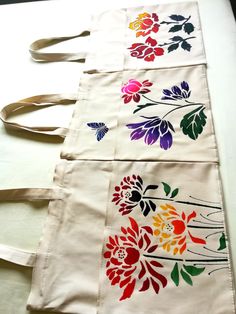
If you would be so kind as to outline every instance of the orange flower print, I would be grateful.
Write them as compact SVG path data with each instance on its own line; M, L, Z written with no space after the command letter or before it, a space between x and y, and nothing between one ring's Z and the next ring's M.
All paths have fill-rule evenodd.
M153 224L156 228L153 233L158 239L159 244L162 248L168 252L172 252L174 255L181 254L186 250L187 246L186 239L190 238L192 242L199 244L206 244L206 240L199 238L193 236L188 229L188 224L192 219L196 217L196 212L194 211L187 216L183 211L180 215L177 211L176 208L168 204L160 206L161 212L152 218L155 220Z
M138 16L135 21L134 21L129 24L129 28L136 31L136 37L142 36L146 36L150 34L152 32L157 33L160 25L157 23L159 19L158 20L158 15L154 13L150 14L149 14L145 12L143 13L138 15Z

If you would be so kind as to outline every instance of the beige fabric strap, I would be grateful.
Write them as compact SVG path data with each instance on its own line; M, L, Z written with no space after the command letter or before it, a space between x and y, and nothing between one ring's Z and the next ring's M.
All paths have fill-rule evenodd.
M44 200L63 199L65 195L65 194L63 190L59 188L21 188L17 189L6 189L0 190L0 201L8 201L27 200Z
M39 62L47 62L68 61L72 61L85 62L86 54L85 52L77 53L55 53L41 52L40 50L47 47L52 46L61 42L62 42L76 38L81 37L89 36L90 35L90 31L84 31L78 35L71 36L65 37L54 37L50 38L40 39L32 43L29 50L33 60Z
M7 105L1 109L0 114L0 118L4 124L6 128L14 129L19 130L24 130L35 133L50 135L55 136L59 136L63 138L67 135L68 129L59 127L51 127L47 126L41 127L37 127L22 125L21 124L7 121L7 118L14 112L23 108L42 107L58 105L65 105L75 103L77 100L77 96L74 94L66 95L68 94L51 94L47 95L39 95L20 100L14 103Z
M36 253L26 251L17 249L12 247L0 244L0 259L19 265L23 266L32 267L34 266L36 257Z
M47 188L23 188L21 189L10 189L0 190L0 201L6 201L29 200L44 200L63 199L65 196L65 191L59 188L51 188L53 189ZM19 265L23 266L32 267L34 266L36 257L36 253L22 250L0 244L0 259Z

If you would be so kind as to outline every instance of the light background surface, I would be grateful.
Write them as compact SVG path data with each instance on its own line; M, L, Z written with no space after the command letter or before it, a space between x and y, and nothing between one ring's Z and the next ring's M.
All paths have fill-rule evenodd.
M159 3L168 3L164 0L141 0L118 1L102 0L98 1L90 0L54 0L38 2L4 5L0 6L0 28L1 32L0 65L0 107L12 102L33 95L51 93L73 93L77 91L80 76L83 68L81 64L68 62L45 64L38 64L31 61L28 51L29 44L36 39L53 36L65 36L76 34L89 27L90 15L104 10L129 6L149 5ZM224 190L231 250L235 269L236 269L236 200L235 196L236 158L236 113L235 92L236 70L236 27L229 0L199 0L200 15L201 19L208 66L208 80L220 158L221 172ZM6 132L1 123L0 128L0 188L28 187L50 187L52 183L55 165L58 161L62 143L42 136L35 136L25 133ZM29 250L36 250L47 211L47 202L28 203L5 202L0 204L0 243L6 244ZM31 271L23 267L18 267L6 262L0 261L0 314L26 314L25 304L29 293L31 280ZM63 107L59 106L21 115L14 120L34 125L68 125L74 106ZM85 50L86 42L76 41L57 46L56 50L60 49L71 51Z

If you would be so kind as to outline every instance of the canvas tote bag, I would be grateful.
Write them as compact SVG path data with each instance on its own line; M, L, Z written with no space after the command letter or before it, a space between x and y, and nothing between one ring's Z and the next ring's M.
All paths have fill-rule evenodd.
M28 131L45 132L63 137L68 134L62 153L63 160L56 168L54 181L56 189L62 191L63 197L50 196L49 212L37 253L33 257L24 252L21 263L34 267L31 291L28 302L28 309L55 311L65 313L188 313L234 313L234 295L218 168L218 161L204 65L157 70L162 67L205 63L200 33L180 9L193 8L192 14L198 18L196 3L148 7L115 11L126 20L125 35L131 30L134 37L145 37L151 34L137 34L145 16L152 27L151 32L155 35L160 30L151 19L157 19L152 11L171 8L170 20L162 19L162 26L173 25L182 32L194 30L201 45L196 45L197 52L193 54L193 50L184 49L186 40L178 39L178 43L170 43L163 47L175 46L166 51L165 62L157 64L161 50L155 50L152 41L131 43L130 50L124 44L123 34L117 41L117 52L116 67L103 56L107 63L94 63L87 72L111 71L115 73L97 74L85 74L81 82L76 107L69 131L56 128L44 130L23 126ZM13 108L8 108L3 117L6 126L17 128L22 126L7 124L7 117ZM21 101L27 105L41 102L30 99ZM172 52L179 53L179 58L169 58ZM131 19L127 19L127 12L136 12ZM56 101L42 99L42 103L56 103ZM175 6L182 13L172 14ZM188 59L181 58L181 53L187 53ZM9 252L14 252L13 248L3 248ZM137 52L129 51L142 47ZM114 72L125 69L130 71ZM188 22L194 26L185 26ZM4 255L10 260L9 254Z

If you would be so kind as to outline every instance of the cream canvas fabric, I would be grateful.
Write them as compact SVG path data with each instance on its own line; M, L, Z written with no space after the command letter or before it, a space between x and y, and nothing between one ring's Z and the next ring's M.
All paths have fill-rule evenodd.
M234 313L232 282L222 204L221 189L219 181L217 165L208 163L139 162L117 161L66 161L58 165L56 171L56 184L67 191L68 198L51 201L49 208L49 213L37 255L34 271L32 288L28 303L28 309L53 310L65 313L100 313L104 314L117 313L151 313L204 313L227 314Z
M107 11L92 17L91 25L89 29L78 35L66 37L40 39L33 43L30 48L30 53L35 61L74 61L85 62L84 71L91 72L100 72L119 71L133 69L150 69L201 64L206 63L205 54L204 50L197 2L167 4L162 5L142 6L134 8L125 8L111 11ZM89 50L78 53L68 53L48 52L41 49L64 41L85 36L89 36Z
M70 127L69 133L66 138L61 157L69 159L92 159L111 160L115 159L126 160L168 160L191 161L218 161L206 75L206 69L204 65L195 66L167 69L113 72L109 74L84 74L80 83L78 99Z

